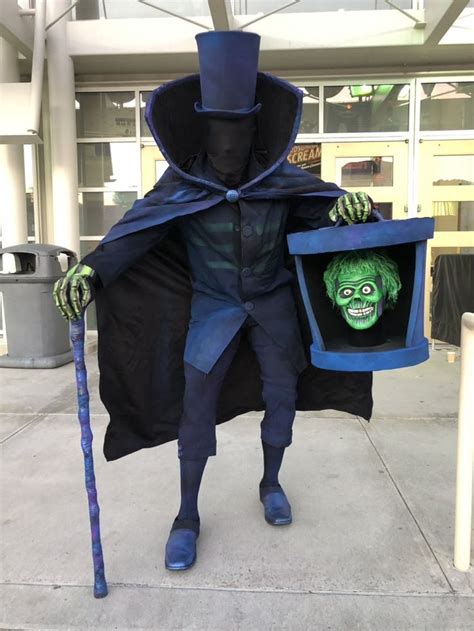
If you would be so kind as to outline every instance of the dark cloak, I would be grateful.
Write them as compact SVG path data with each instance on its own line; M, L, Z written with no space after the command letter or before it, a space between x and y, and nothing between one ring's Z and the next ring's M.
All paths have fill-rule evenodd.
M113 460L143 448L155 446L177 438L184 388L183 355L189 320L192 291L185 247L176 231L171 229L162 240L115 280L97 292L98 346L101 398L110 415L104 446L106 460ZM221 202L227 191L224 186L192 176L185 170L201 147L204 131L204 120L194 112L193 103L200 100L199 74L163 85L153 92L147 105L146 118L155 139L170 167L148 195L134 205L104 238L103 244L170 222L174 219L209 208ZM256 101L263 104L257 118L259 137L255 148L265 168L256 178L237 189L242 199L286 198L302 205L313 201L336 199L345 191L289 164L286 159L296 137L301 114L302 92L288 83L270 75L258 73ZM336 409L370 419L372 408L372 373L348 373L320 370L310 366L299 376L297 410ZM246 412L264 409L259 369L255 355L244 338L224 382L218 407L217 422L221 423ZM304 343L309 355L311 337L300 295L295 285L295 296ZM287 265L292 268L293 262L289 256Z

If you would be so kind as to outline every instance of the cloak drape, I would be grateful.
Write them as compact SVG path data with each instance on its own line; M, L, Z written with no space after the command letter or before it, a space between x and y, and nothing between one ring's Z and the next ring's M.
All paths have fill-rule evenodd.
M100 395L110 415L110 423L105 436L104 453L108 460L113 460L145 447L152 447L177 438L184 388L183 355L189 319L192 292L185 249L178 232L171 229L157 245L138 258L129 269L97 292L98 348L100 375ZM147 105L146 118L155 139L170 166L153 190L135 205L107 234L102 243L110 243L132 234L141 233L219 204L228 190L219 184L191 176L186 169L201 146L205 123L194 111L193 103L199 100L199 74L162 85L152 95ZM256 101L263 104L257 118L259 137L256 150L264 167L260 175L237 189L242 199L288 199L294 209L290 229L301 229L297 217L306 215L305 206L314 202L335 200L345 191L289 164L286 158L295 140L301 114L302 92L274 76L258 73ZM310 366L299 377L297 410L337 409L370 419L372 407L372 373L346 373L323 371ZM258 363L252 350L244 338L224 382L218 408L218 424L243 413L263 409ZM300 295L295 283L295 296L304 343L309 355L311 337ZM316 223L320 228L330 224L326 212ZM93 253L82 260L94 268L94 257L99 253ZM288 267L292 267L294 261L288 256Z

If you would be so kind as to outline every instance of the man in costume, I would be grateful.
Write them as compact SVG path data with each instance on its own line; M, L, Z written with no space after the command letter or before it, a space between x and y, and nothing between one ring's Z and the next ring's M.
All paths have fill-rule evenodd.
M260 37L252 32L207 32L197 36L200 74L167 83L154 91L147 105L146 120L157 143L170 166L152 190L112 228L95 251L87 256L55 286L55 300L64 317L77 318L94 296L97 305L101 397L111 416L103 450L108 461L177 438L181 480L181 505L166 546L165 563L168 570L185 570L194 563L200 524L197 501L201 479L208 457L216 454L215 424L248 411L266 409L261 427L264 467L259 493L267 522L275 526L292 523L291 507L278 479L285 448L291 444L295 409L337 409L371 418L371 373L327 373L307 365L307 323L300 307L291 261L286 252L286 232L293 230L333 226L339 218L349 223L370 219L371 202L365 193L350 194L291 165L285 160L295 140L301 115L302 92L285 81L257 71Z

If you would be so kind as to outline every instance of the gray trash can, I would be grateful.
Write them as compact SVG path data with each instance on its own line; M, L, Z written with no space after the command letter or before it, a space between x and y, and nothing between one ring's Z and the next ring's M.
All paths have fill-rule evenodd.
M67 249L54 245L26 244L0 249L1 272L0 277L0 291L3 295L8 354L0 356L0 367L31 368L55 368L73 360L69 337L69 325L60 315L55 305L52 293L54 282L64 275L58 259L59 254L65 254L68 258L68 270L77 262L75 253ZM10 273L6 268L4 253L13 255L15 263L15 271Z

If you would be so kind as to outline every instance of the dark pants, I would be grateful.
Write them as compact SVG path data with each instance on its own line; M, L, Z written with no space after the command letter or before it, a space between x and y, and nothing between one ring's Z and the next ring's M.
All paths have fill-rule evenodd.
M249 317L240 330L232 340L210 372L206 374L185 362L185 388L183 413L180 424L178 442L178 457L189 460L203 458L216 454L216 411L219 394L226 374L237 351L242 334L247 334L258 359L263 387L263 399L265 403L265 414L261 424L261 437L264 442L276 447L286 447L292 443L292 426L294 420L298 373L284 349L278 347L259 324Z

